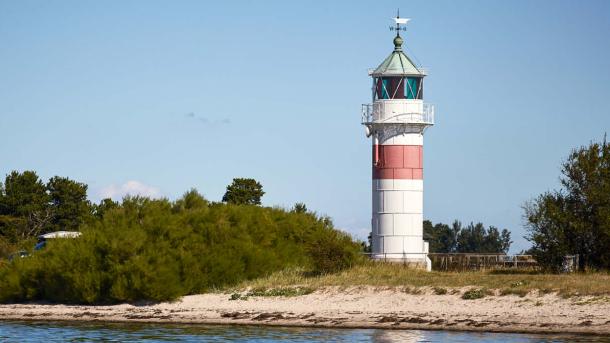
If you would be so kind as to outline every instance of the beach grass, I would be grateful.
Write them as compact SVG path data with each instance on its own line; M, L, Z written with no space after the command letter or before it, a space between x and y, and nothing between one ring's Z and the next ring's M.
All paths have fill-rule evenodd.
M561 274L551 274L533 271L499 271L495 270L487 271L451 272L429 272L413 269L400 264L390 263L368 262L337 273L324 275L313 275L303 269L289 269L260 278L243 282L232 289L274 289L290 287L305 287L309 289L316 289L326 287L338 287L343 288L363 286L403 288L413 291L426 287L430 289L433 294L442 294L467 287L486 290L490 292L497 289L497 295L513 295L524 296L535 290L539 294L556 293L565 297L589 295L593 296L610 295L610 272L596 272ZM448 290L443 293L442 289Z

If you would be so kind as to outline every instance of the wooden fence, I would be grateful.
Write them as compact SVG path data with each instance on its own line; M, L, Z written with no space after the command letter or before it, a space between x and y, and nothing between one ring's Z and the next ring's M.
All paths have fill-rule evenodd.
M538 267L536 260L530 255L512 255L500 254L468 253L429 253L428 256L432 262L432 270L452 271L471 270L502 269L534 269Z

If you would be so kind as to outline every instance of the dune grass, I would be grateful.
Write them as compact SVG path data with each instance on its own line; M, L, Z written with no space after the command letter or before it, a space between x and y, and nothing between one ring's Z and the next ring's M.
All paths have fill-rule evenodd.
M351 268L338 273L325 275L312 275L303 269L294 269L281 271L262 278L246 281L240 284L237 289L253 288L258 289L270 289L290 287L304 287L315 289L326 287L338 287L342 288L362 286L383 287L397 287L412 289L427 287L431 289L433 294L445 293L441 289L455 289L467 287L473 287L486 290L498 290L497 295L514 295L523 296L532 291L538 291L539 294L556 293L566 297L580 295L610 295L610 273L595 273L549 274L531 271L517 272L494 271L450 272L429 272L411 269L399 264L383 263L366 263Z

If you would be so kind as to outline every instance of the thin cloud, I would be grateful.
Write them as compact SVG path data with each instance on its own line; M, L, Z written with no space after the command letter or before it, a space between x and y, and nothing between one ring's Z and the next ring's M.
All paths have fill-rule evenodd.
M189 119L196 120L206 125L226 125L231 124L231 119L229 118L213 119L201 116L196 115L194 112L190 112L186 114L185 113L185 117Z
M140 196L152 198L161 198L161 193L159 189L155 187L147 185L141 182L135 180L131 180L126 182L121 185L117 185L113 184L103 188L100 190L99 194L101 198L110 198L114 200L119 200L127 196Z

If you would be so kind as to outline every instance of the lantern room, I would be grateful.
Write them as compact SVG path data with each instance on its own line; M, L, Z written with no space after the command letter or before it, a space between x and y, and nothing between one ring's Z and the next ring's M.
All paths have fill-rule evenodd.
M373 78L373 101L382 100L404 99L409 100L419 100L423 99L423 80L425 73L416 66L402 50L403 39L398 34L394 39L394 51L373 71L369 73Z

